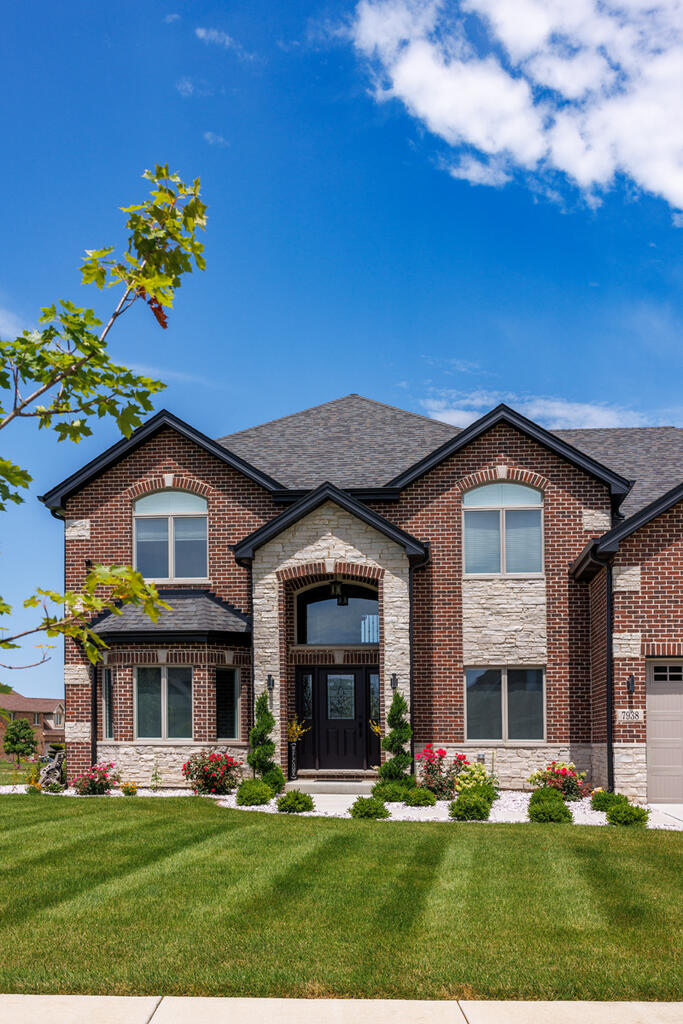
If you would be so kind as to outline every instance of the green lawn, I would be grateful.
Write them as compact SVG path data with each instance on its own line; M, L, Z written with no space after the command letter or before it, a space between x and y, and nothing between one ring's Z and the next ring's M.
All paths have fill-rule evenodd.
M0 759L0 786L5 785L11 785L15 784L15 776L17 772L16 766L16 762ZM18 780L20 784L24 783L23 774L29 762L23 761L21 769L19 773Z
M425 824L291 818L221 809L205 799L88 799L11 796L0 798L0 991L81 993L448 998L682 999L681 950L683 930L683 834L552 825Z

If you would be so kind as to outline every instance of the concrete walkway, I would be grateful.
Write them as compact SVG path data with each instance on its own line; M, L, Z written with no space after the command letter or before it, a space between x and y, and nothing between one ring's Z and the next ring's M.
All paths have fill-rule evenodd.
M385 1024L576 1024L679 1024L683 1018L683 1003L629 1002L564 1002L361 1000L326 1000L280 999L20 995L0 995L0 1024L36 1024L42 1020L54 1024L242 1024L248 1020L273 1024Z

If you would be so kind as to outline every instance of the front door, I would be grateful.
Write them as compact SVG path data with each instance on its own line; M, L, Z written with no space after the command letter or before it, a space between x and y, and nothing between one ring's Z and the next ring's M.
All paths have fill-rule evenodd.
M317 668L300 668L297 677L297 713L309 728L299 746L299 764L302 769L344 770L365 769L379 763L379 741L370 726L370 719L377 720L379 716L379 676L377 668L340 666L335 667L326 666Z

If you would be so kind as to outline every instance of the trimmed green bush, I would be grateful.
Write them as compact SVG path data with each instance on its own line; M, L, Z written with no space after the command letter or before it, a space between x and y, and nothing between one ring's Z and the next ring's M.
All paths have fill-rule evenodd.
M432 792L424 787L419 787L408 790L405 796L405 804L412 807L434 806L436 803L436 797Z
M623 795L603 790L598 790L592 794L591 802L591 806L594 810L607 812L613 806L618 803L628 803L627 797Z
M395 780L393 781L376 783L372 788L372 795L383 802L394 802L403 803L410 791L409 787L405 785L402 781Z
M570 811L564 802L559 791L555 791L558 792L559 799L555 799L543 797L534 801L533 795L529 805L528 814L529 819L534 822L545 823L572 823L572 816Z
M468 821L481 821L488 820L491 808L491 804L486 797L476 793L470 792L462 792L457 799L450 804L449 809L449 816L455 820Z
M279 765L276 765L264 773L262 779L271 789L274 795L284 792L286 781L283 771Z
M273 757L275 750L275 744L271 737L271 733L275 726L275 718L270 710L268 694L264 691L257 700L255 707L255 723L249 733L250 750L247 756L247 762L253 770L255 775L263 775L276 766Z
M379 799L375 797L365 797L359 796L351 807L350 812L351 816L356 819L384 819L389 817L390 813L383 802Z
M544 786L533 791L530 801L530 806L548 802L556 804L564 804L563 796L561 791L553 787Z
M412 736L412 730L407 718L409 710L407 702L400 692L396 689L387 718L387 724L390 730L382 741L382 748L394 755L379 767L379 773L382 781L386 782L405 779L409 772L411 764L411 754L406 748Z
M294 789L280 797L277 803L277 808L280 813L299 813L314 811L314 803L311 796L298 790Z
M627 802L616 802L607 812L607 821L612 825L630 827L644 827L647 825L650 813L648 809L632 805Z
M245 806L251 806L265 804L269 802L273 796L273 792L270 786L261 779L246 779L240 785L237 791L236 801L238 805Z

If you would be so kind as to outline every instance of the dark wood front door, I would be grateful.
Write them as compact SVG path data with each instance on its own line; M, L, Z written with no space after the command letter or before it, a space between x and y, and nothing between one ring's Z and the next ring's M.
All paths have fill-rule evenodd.
M379 674L377 667L326 666L315 668L299 668L297 675L297 713L310 729L299 744L298 760L301 768L340 770L366 769L379 764L379 740L370 726L370 719L379 720Z

